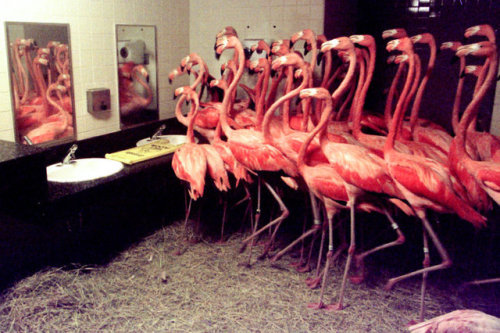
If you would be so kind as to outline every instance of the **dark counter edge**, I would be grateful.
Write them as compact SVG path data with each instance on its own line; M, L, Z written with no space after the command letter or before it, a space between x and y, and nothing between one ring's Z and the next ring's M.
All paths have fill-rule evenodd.
M124 169L114 175L90 181L75 183L64 183L46 182L45 166L62 161L72 143L77 143L76 158L104 157L106 153L110 153L134 147L139 140L150 136L163 124L167 125L164 134L185 134L185 128L174 119L156 121L111 133L82 140L72 141L57 145L44 147L19 145L11 142L0 141L0 168L19 169L18 165L28 162L34 164L43 164L43 168L34 169L29 175L30 183L15 184L16 194L21 197L26 193L34 190L29 185L34 182L43 187L35 195L31 195L23 202L28 206L32 200L38 206L52 203L56 201L98 189L102 186L120 181L137 174L164 167L165 171L169 173L172 154L167 155L132 165L124 165ZM5 189L8 196L12 189L7 186Z

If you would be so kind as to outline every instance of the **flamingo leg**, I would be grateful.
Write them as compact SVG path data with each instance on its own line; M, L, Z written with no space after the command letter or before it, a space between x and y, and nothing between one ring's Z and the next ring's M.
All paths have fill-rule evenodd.
M444 269L450 267L452 263L446 250L443 246L433 229L425 215L425 212L417 211L417 214L420 218L424 226L426 231L430 237L440 256L443 261L439 264L435 265L424 268L402 275L398 277L392 278L388 281L384 288L386 290L390 290L396 283L401 281L412 276L419 275L425 272L429 272Z
M243 240L243 243L247 243L259 235L264 231L276 225L270 241L269 240L268 245L273 241L277 231L282 221L289 215L289 211L284 204L282 200L273 188L267 182L263 180L264 183L277 202L281 210L282 214L272 221L260 229L254 232L250 236Z
M290 263L290 266L295 267L301 266L303 264L304 250L305 248L304 243L305 242L301 241L301 245L300 252L299 260L296 262L294 262ZM302 235L306 233L306 223L307 219L306 215L304 215L303 222ZM287 248L289 247L288 245Z
M325 228L322 228L321 238L319 251L318 254L318 258L317 260L315 273L314 277L310 277L306 279L305 283L307 284L309 288L314 289L318 287L319 285L320 280L321 276L320 270L322 259L324 244L324 243L326 232Z
M333 221L332 223L333 218L333 214L328 213L328 219L329 241L327 257L322 277L321 288L320 295L318 303L313 303L307 304L309 308L317 309L326 308L325 304L323 303L324 289L325 288L330 264L333 254Z
M425 305L424 300L425 302L425 297L427 282L427 277L428 273L427 271L423 273L422 273L421 296L420 311L419 316L419 320L421 323L424 319ZM428 268L430 265L430 259L429 250L428 237L425 229L423 229L423 251L424 255L423 266L424 268Z
M260 175L258 176L257 197L257 206L255 216L255 220L253 224L252 234L255 233L258 227L258 223L260 219L261 196L261 182L262 180ZM254 239L252 238L250 245L248 260L246 266L249 267L251 266L251 260L252 250L254 243ZM246 244L244 241L243 250L245 246L246 248Z
M224 228L226 220L227 207L228 203L227 197L224 197L223 213L222 220L221 229L221 233L219 243L223 243L224 241Z
M361 275L350 276L350 281L353 283L358 284L362 282L364 278L363 268L363 264L364 258L373 253L380 251L384 249L403 244L405 241L405 237L398 225L387 210L387 209L383 208L384 213L389 221L392 227L395 231L397 235L396 240L378 246L359 254L355 256L355 266L360 272L361 270Z
M351 263L353 255L355 251L356 246L355 237L355 218L356 198L354 195L350 200L349 204L350 206L350 245L348 251L348 255L345 266L344 271L341 287L339 295L339 301L335 304L331 304L327 306L327 310L343 310L343 301L344 293L346 285L347 278Z

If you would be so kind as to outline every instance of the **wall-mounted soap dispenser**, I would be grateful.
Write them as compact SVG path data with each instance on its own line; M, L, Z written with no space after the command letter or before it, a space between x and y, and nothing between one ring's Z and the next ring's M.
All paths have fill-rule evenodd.
M96 113L109 112L111 108L110 90L106 88L96 88L87 90L87 98L88 112L92 113Z

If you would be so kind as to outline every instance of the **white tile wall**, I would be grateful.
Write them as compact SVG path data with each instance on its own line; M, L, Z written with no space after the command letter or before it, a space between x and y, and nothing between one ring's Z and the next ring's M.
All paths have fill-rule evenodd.
M226 26L233 26L237 31L240 39L264 39L268 41L278 39L288 39L296 32L308 28L319 34L323 33L324 5L324 0L248 0L244 1L224 0L190 0L190 46L191 52L196 52L206 61L212 74L217 77L219 71L219 67L227 58L222 57L220 61L215 61L213 47L216 33Z
M119 120L117 86L117 71L115 45L115 24L133 24L156 25L158 49L159 107L161 119L173 117L174 103L171 98L174 86L169 85L167 75L189 51L189 2L177 0L16 0L3 3L0 13L1 26L0 35L0 139L14 141L13 117L11 103L7 66L7 59L5 35L5 21L12 21L51 23L68 23L70 27L74 80L77 138L82 139L119 130ZM86 89L104 87L111 89L112 105L111 115L103 118L97 118L86 111ZM186 79L179 79L176 83L187 83Z

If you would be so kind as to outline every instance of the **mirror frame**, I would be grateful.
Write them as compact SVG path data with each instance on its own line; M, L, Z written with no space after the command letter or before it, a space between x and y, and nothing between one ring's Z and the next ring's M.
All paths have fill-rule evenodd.
M156 25L136 24L120 24L116 23L115 26L115 42L116 56L117 72L116 72L118 92L118 109L120 125L121 130L127 129L139 126L157 122L160 120L159 104L158 69L158 38L157 29ZM122 27L143 27L152 28L154 33L154 55L155 67L154 71L155 75L155 87L156 88L152 89L153 93L153 97L156 101L156 105L157 119L146 120L144 121L130 124L126 124L126 125L122 123L122 117L120 109L120 105L119 98L120 100L119 73L119 60L120 56L118 48L119 36L119 29Z
M77 135L76 112L74 90L74 76L72 56L71 36L70 25L69 23L50 23L11 21L6 21L5 24L6 48L6 54L8 62L8 71L11 99L11 105L12 109L15 140L16 143L25 144L31 144L20 138L20 135L16 119L15 98L12 75L13 67L11 56L10 44L11 42L9 32L12 28L13 25L34 26L40 26L47 27L54 26L66 28L67 36L69 70L71 90L70 92L71 100L73 124L73 135L57 139L42 142L34 145L43 147L46 146L52 146L72 142L77 140Z

